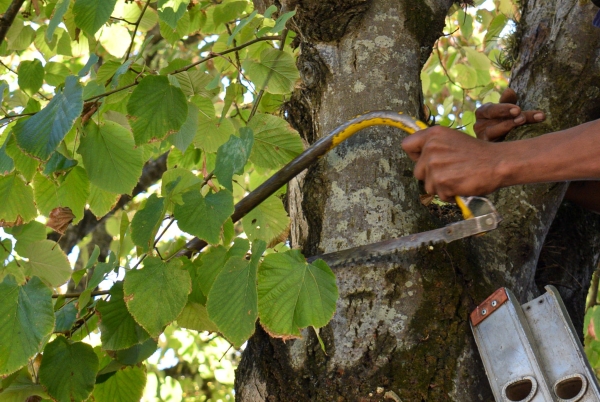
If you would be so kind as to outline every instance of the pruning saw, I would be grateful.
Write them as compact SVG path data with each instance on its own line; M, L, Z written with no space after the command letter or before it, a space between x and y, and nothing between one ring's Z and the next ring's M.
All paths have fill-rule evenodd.
M441 228L401 237L380 242L307 258L308 263L322 258L330 267L352 265L361 262L374 262L408 250L439 243L449 243L456 240L484 233L495 229L502 220L500 215L488 199L481 197L459 197L465 206L470 209L473 216L465 220L453 223Z
M308 258L307 261L311 262L321 258L331 266L336 266L364 261L368 261L423 246L443 242L447 243L460 239L487 232L496 228L502 219L490 201L481 197L462 197L456 196L455 200L463 215L464 220L439 229L432 230L381 242ZM428 127L426 124L407 115L392 111L372 111L354 118L341 125L320 139L236 204L231 219L234 223L239 220L305 169L331 150L364 128L381 125L396 127L410 134ZM196 238L187 243L183 253L202 250L207 244L204 240Z

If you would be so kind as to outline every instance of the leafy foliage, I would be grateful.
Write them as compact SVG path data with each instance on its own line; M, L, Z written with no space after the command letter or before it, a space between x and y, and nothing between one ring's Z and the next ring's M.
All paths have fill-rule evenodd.
M279 110L298 84L297 51L290 46L296 35L284 28L296 11L276 15L274 6L260 16L248 0L201 1L197 0L49 0L27 2L0 46L0 205L0 225L9 235L0 242L0 327L9 329L0 333L0 375L11 375L1 383L0 401L36 395L57 400L132 401L170 393L173 399L194 398L233 398L231 373L240 353L234 350L221 360L230 344L240 347L253 333L257 320L275 337L298 337L302 328L326 326L336 309L337 289L333 272L321 261L308 265L299 251L285 251L289 220L278 192L237 222L230 220L235 203L304 150L302 140ZM492 67L499 50L495 41L514 10L509 0L496 0L496 10L458 10L448 18L448 31L460 31L440 39L422 74L425 97L438 123L462 125L470 132L474 108L483 101L494 101L507 80ZM50 217L56 210L72 212L75 220L59 244ZM194 257L184 256L185 244L194 235L211 245ZM98 329L101 345L91 348L87 336ZM175 366L165 370L165 355L174 355ZM0 0L0 13L4 13L10 2ZM39 366L39 377L28 369Z

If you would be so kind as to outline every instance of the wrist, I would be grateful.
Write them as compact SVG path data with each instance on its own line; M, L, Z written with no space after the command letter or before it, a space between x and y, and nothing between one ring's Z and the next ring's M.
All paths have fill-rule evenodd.
M491 149L496 161L495 166L494 177L496 177L498 182L497 188L507 187L518 184L522 184L523 175L527 158L522 153L522 151L516 142L504 142L502 143L491 143Z

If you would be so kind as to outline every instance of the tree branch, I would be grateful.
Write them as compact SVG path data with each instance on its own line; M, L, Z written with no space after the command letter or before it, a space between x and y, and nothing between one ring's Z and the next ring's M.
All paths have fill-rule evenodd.
M196 62L189 65L173 71L168 74L175 74L186 71L190 69L211 59L230 53L238 51L246 47L258 42L272 40L280 40L282 36L267 36L265 37L257 38L253 40L247 42L243 44L221 52L217 53L210 53L208 57L203 58Z
M53 293L52 298L66 297L64 298L77 298L81 296L82 292L72 292L70 293L58 294L54 294ZM92 297L96 296L107 295L111 292L108 290L101 290L99 291L94 291L90 293Z
M24 0L13 0L6 11L0 19L0 44L2 43L16 16L19 10L24 2Z
M59 242L61 249L68 255L74 246L82 239L95 229L97 225L111 216L126 205L134 196L147 190L153 184L162 178L163 173L167 170L166 164L168 152L155 159L155 160L146 163L136 186L133 190L131 195L122 195L118 202L109 213L99 219L89 210L85 211L83 219L77 224L69 227L63 236L54 232L48 235L49 239Z
M126 54L125 60L129 59L129 57L133 47L137 30L140 24L146 10L149 5L150 1L151 0L147 0L142 10L140 15L134 25L134 29L132 34L131 41Z

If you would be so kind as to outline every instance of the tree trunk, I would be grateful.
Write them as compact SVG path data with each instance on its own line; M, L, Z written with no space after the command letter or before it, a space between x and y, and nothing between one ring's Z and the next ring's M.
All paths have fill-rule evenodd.
M572 229L561 237L554 235L552 244L578 253L543 254L537 277L536 270L543 245L567 184L528 185L504 189L489 196L505 219L499 229L484 236L401 254L390 261L336 269L340 297L333 321L320 332L327 353L322 351L312 329L304 330L303 339L285 342L269 338L259 327L246 348L236 377L236 394L241 401L378 401L397 398L404 401L487 401L493 398L468 325L468 313L498 287L508 286L523 303L539 294L548 280L560 285L577 324L582 325L582 301L598 256L597 235L600 223L572 206L563 208L571 215L557 220L556 230ZM304 82L287 106L288 118L310 144L347 119L368 110L391 109L420 117L422 101L419 74L435 40L440 36L451 0L319 0L302 0L284 7L297 9L295 21L301 48L299 67ZM419 203L419 187L411 172L413 165L399 147L404 134L390 128L372 128L341 145L289 186L289 208L293 221L292 246L302 248L307 255L333 251L439 227L461 217L455 208L427 208ZM520 43L512 86L520 94L522 107L548 110L548 122L516 131L514 138L534 136L572 126L594 118L600 91L597 57L600 31L591 28L592 5L578 6L578 0L523 0L523 16L519 29Z

